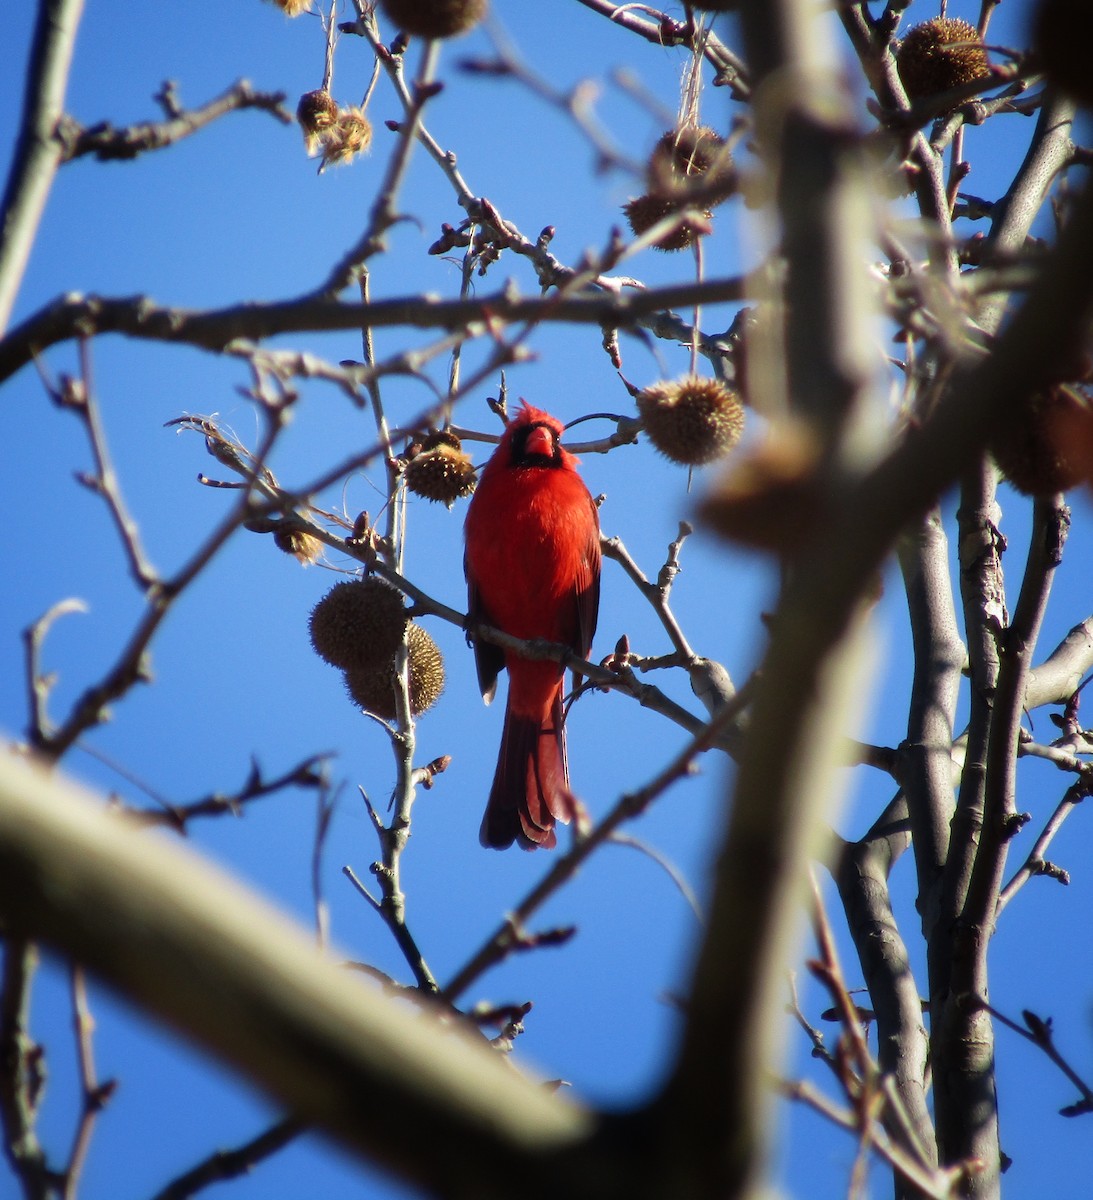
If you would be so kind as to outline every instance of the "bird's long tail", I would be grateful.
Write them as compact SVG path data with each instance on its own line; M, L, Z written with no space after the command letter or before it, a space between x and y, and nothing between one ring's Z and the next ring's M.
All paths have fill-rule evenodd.
M502 849L516 841L523 849L552 848L556 845L555 820L567 823L577 808L569 786L562 704L562 686L560 681L541 717L514 711L510 692L497 767L480 832L480 842L484 847Z

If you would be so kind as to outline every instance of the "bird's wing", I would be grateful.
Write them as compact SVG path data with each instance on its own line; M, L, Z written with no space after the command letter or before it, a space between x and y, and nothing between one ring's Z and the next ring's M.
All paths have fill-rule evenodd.
M496 645L475 639L473 645L480 691L486 704L490 703L495 695L498 675L505 665L504 652ZM479 590L468 560L466 553L464 559L464 568L468 586L468 616L471 624L480 623L496 626L495 622L482 602Z

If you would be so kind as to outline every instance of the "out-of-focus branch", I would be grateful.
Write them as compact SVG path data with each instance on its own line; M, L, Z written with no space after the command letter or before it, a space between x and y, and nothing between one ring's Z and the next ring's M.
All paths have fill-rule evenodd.
M422 1020L319 953L307 933L177 845L131 831L59 778L38 771L6 754L0 757L0 917L11 938L36 938L78 958L125 995L242 1071L301 1119L315 1123L353 1149L397 1169L405 1178L444 1194L496 1195L497 1180L534 1177L531 1162L571 1147L592 1131L589 1114L519 1075L487 1049L453 1028ZM548 1195L545 1182L528 1195Z
M118 129L105 121L86 129L69 116L63 119L57 131L62 147L62 164L90 154L101 161L133 159L143 153L168 147L197 132L214 121L234 111L255 109L266 112L284 124L293 124L293 117L284 107L285 93L257 92L247 80L239 80L218 97L193 110L180 109L171 83L165 83L157 98L169 114L166 120L139 123Z
M67 1166L63 1171L62 1200L75 1200L97 1117L111 1097L117 1082L111 1079L99 1082L94 1064L93 1037L95 1022L88 1005L86 977L82 967L74 964L71 969L70 980L73 1005L73 1017L82 1090L81 1110Z
M62 159L62 146L55 133L62 116L69 69L84 0L39 0L38 13L27 75L19 137L0 209L0 335L5 333L54 177Z
M59 298L14 328L0 344L0 383L50 346L85 335L116 333L152 341L174 342L223 353L239 340L258 341L285 333L404 326L460 330L475 323L497 320L608 325L621 328L655 322L666 309L739 300L746 296L746 281L734 277L639 291L602 292L594 295L526 297L511 289L466 300L443 300L417 295L359 305L309 296L281 302L243 304L217 310L192 310L159 307L147 298L114 299L74 294Z
M830 562L830 532L825 533L796 560L771 623L770 644L758 675L748 734L741 751L727 834L717 861L707 936L697 959L680 1051L657 1109L679 1175L678 1196L746 1194L765 1155L770 1122L765 1084L780 1038L778 996L807 878L807 862L821 841L820 811L833 795L851 696L861 693L863 592L881 547L865 570ZM861 469L875 448L858 422L870 377L870 302L865 288L866 186L862 160L826 27L812 6L789 0L739 8L748 61L753 68L757 148L776 186L786 267L784 376L767 380L774 404L783 395L823 438L823 483L838 494ZM689 1130L709 1128L713 1136L696 1147ZM885 549L895 531L886 529Z
M38 1110L45 1081L44 1049L34 1042L29 1025L31 986L37 964L37 950L31 942L11 931L5 931L0 980L0 1120L5 1152L27 1200L45 1200L59 1175L51 1166L37 1133Z
M256 1165L282 1149L301 1134L305 1128L299 1120L290 1117L277 1122L249 1141L230 1150L219 1150L168 1184L157 1193L153 1200L186 1200L212 1184L238 1178L253 1171Z
M945 1193L948 1181L937 1169L937 1153L925 1098L924 1073L928 1043L918 996L906 959L893 965L907 1002L918 1010L918 1032L889 1025L890 1035L895 1033L900 1040L888 1048L889 1063L875 1061L869 1049L861 1017L847 989L819 888L813 884L813 920L821 961L808 964L812 972L827 989L834 1003L834 1012L842 1027L841 1052L836 1057L837 1074L848 1097L856 1107L863 1150L876 1142L874 1115L878 1112L892 1142L901 1152L896 1174L897 1196L923 1194L918 1183L924 1176L931 1181L924 1194ZM906 1050L911 1070L900 1071L893 1054ZM910 1164L918 1170L908 1171L901 1163ZM888 908L890 928L895 928ZM906 1086L917 1079L917 1088ZM882 1055L885 1048L878 1032ZM910 1110L904 1101L911 1100Z

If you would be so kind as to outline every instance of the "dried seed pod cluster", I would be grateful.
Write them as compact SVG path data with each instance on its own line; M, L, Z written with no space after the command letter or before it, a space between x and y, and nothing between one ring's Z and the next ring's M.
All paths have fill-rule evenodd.
M271 0L286 16L291 18L296 17L311 10L312 4L312 0Z
M641 391L635 400L646 432L656 449L672 461L685 465L703 465L726 455L739 441L744 425L744 407L737 392L718 380L690 375L673 382L661 381Z
M425 38L448 38L467 32L484 17L487 9L487 0L380 0L380 7L389 20L406 33Z
M414 448L409 454L404 473L407 486L410 491L429 500L445 504L450 509L456 500L470 495L474 490L477 480L475 469L469 456L463 450L459 437L446 431L439 431L429 435L419 448Z
M966 21L954 18L936 18L913 27L900 42L896 54L896 61L899 74L909 98L913 101L944 92L986 77L991 73L986 50L975 27Z
M305 566L310 565L318 560L322 552L322 543L312 535L301 529L278 528L274 532L274 542L281 551L294 557Z
M410 621L400 592L380 578L371 577L337 583L312 610L309 624L312 646L319 657L343 671L348 694L356 705L385 719L395 719L395 658L405 636L407 645L410 711L417 716L432 706L443 690L445 678L443 658L434 640L419 626Z
M1050 387L1035 395L994 432L990 448L995 461L1010 483L1021 493L1032 496L1047 496L1069 490L1093 474L1093 464L1088 460L1093 442L1093 404L1087 395L1075 388L1060 384Z
M641 236L664 218L682 211L692 199L700 197L699 221L681 221L676 228L653 243L655 248L666 251L683 250L708 230L706 224L712 217L711 209L736 191L736 177L726 142L709 127L688 125L666 132L658 141L650 157L647 169L647 192L624 205L624 211L634 235Z
M420 715L432 707L442 692L445 684L445 672L442 654L431 636L419 625L410 622L407 632L408 666L408 689L410 709L414 716ZM351 669L345 672L345 682L348 695L355 705L383 719L392 720L396 718L395 684L392 660L387 666Z
M368 149L372 140L372 126L362 109L355 106L339 107L328 91L322 89L303 94L298 103L296 116L303 133L306 149L309 156L321 154L324 166L348 162Z

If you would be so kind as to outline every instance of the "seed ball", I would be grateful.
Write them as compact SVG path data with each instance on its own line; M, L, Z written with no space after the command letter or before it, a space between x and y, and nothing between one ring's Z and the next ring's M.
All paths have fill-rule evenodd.
M296 112L297 120L301 127L308 153L313 153L327 132L335 125L338 115L338 106L328 91L320 89L306 93L300 97Z
M348 107L339 110L336 122L321 135L322 156L324 164L331 165L350 162L355 157L368 149L372 140L372 125L361 109L357 107Z
M1089 441L1081 435L1093 427L1093 408L1088 397L1071 387L1055 385L1033 396L994 433L990 448L996 463L1016 490L1028 496L1048 496L1067 491L1089 476L1090 468L1085 452Z
M698 183L704 198L711 206L721 203L734 193L737 185L736 176L725 140L709 127L689 125L666 132L656 143L649 160L647 176L650 194L667 199L685 199L689 191Z
M487 0L380 0L380 6L388 18L404 32L424 38L445 38L459 35L468 31L483 18L487 9Z
M729 465L700 504L699 517L714 533L755 549L789 553L801 548L823 524L828 507L817 473L821 447L814 433L803 424L786 422L774 423L763 440Z
M315 563L322 553L322 543L312 535L303 530L295 529L286 530L278 528L274 533L274 542L280 550L295 557L299 562L306 566Z
M370 577L365 579L339 582L321 599L312 611L309 623L311 642L316 653L327 662L344 670L374 668L392 661L401 642L408 619L401 593L381 579Z
M462 449L458 438L446 433L432 435L426 439L422 450L407 462L404 473L408 490L432 501L443 503L451 510L455 500L473 493L477 481L475 469L470 458Z
M273 0L273 3L284 12L287 17L294 18L310 10L312 5L312 0Z
M896 53L897 69L909 98L915 100L941 93L989 76L990 68L986 50L975 27L966 21L954 18L935 18L912 28L899 44Z
M1041 66L1048 78L1080 103L1088 106L1093 105L1093 72L1090 67L1090 48L1093 44L1093 9L1088 0L1042 0L1036 13L1033 29L1033 44Z
M411 623L407 629L409 703L412 714L417 717L433 706L443 690L445 682L445 672L442 654L431 636L419 625ZM347 692L356 706L387 720L396 718L394 663L392 658L391 662L382 666L346 670L345 677Z
M641 236L661 220L679 210L679 203L651 194L646 194L629 201L624 207L626 217L635 236ZM664 251L679 251L691 246L704 231L688 221L684 221L675 229L653 243L654 248ZM713 214L704 210L703 217L710 218Z
M744 424L744 407L737 392L716 379L688 376L674 382L661 381L641 391L635 400L645 430L656 449L672 461L685 465L701 465L723 457L738 443Z

